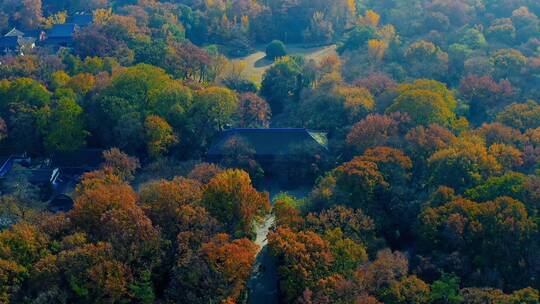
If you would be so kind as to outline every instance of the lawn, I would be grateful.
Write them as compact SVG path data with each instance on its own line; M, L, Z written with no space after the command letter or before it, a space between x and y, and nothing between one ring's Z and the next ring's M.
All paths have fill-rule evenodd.
M244 77L259 84L261 83L264 72L274 63L272 61L265 58L264 46L262 46L257 48L258 51L245 57L237 58L233 59L233 61L244 61L246 66L243 72ZM336 47L335 45L307 48L300 45L287 45L287 51L289 55L302 55L308 60L312 59L318 62L325 57L336 53Z

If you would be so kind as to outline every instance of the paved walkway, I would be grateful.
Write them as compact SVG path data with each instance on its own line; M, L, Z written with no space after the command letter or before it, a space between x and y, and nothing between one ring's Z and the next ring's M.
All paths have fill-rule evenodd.
M267 236L270 229L274 222L274 215L269 215L257 228L257 236L255 242L260 248L256 261L251 279L248 282L248 288L249 292L248 303L253 304L274 304L278 303L278 276L275 259L269 254L267 243L268 243Z
M252 276L248 282L248 304L277 304L279 301L278 287L279 279L277 268L277 263L275 259L268 251L268 243L267 236L275 220L274 214L269 214L265 220L256 227L256 236L255 243L259 246L260 250L257 255ZM267 180L263 190L269 192L272 204L274 201L274 197L279 194L282 189L276 181ZM311 188L309 187L300 188L286 192L298 198L302 198L307 196Z

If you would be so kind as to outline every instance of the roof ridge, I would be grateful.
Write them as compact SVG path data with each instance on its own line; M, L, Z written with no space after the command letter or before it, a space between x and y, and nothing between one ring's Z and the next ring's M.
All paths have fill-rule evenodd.
M20 36L24 36L24 32L20 30L19 30L15 27L13 27L10 31L5 34L4 37Z

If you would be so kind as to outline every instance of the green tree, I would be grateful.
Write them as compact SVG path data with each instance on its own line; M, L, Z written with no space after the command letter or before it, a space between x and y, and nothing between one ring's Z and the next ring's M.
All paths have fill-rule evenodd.
M433 123L448 127L451 125L452 121L456 119L455 115L449 107L445 104L442 96L434 92L426 90L414 90L405 92L399 95L391 106L387 109L387 113L398 112L407 114L411 117L412 121L415 125L422 125L427 126Z
M264 74L260 92L263 97L269 102L274 115L280 114L291 102L295 100L298 94L299 86L299 77L301 73L301 68L293 58L285 57L276 61L275 65L268 69Z
M86 145L85 139L89 134L84 127L84 123L82 118L83 110L72 98L66 97L62 97L52 105L52 109L46 112L45 122L41 126L44 137L44 145L47 150L52 151L58 151L65 152L78 150Z
M501 196L509 196L518 200L523 200L525 197L525 190L524 186L528 178L523 174L514 172L510 172L500 176L492 176L479 185L466 191L464 195L475 201L481 201L479 202L489 201Z
M148 154L153 158L160 156L167 152L170 147L178 142L178 139L173 130L171 126L165 120L158 116L154 115L149 115L145 120L144 127L146 140L147 150Z
M356 51L364 49L366 47L369 40L378 38L376 31L376 29L371 26L365 25L358 25L347 35L343 44L339 46L338 50L341 54L346 51Z
M195 92L193 104L188 114L189 118L188 130L191 136L192 143L199 147L207 147L217 133L222 131L227 126L232 125L239 106L237 97L235 93L229 89L218 87L208 87Z
M287 55L287 52L285 46L283 42L278 40L275 40L266 46L266 57L271 60L274 60L278 58L283 57Z
M440 279L434 282L431 286L430 302L436 304L441 304L462 303L463 299L459 293L459 277L450 274L444 273Z

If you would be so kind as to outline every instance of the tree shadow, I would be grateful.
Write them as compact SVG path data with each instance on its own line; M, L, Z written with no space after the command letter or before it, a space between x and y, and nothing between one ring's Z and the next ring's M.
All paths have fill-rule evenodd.
M273 62L272 60L268 59L265 57L263 57L255 62L254 67L259 68L268 66L272 64Z

